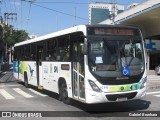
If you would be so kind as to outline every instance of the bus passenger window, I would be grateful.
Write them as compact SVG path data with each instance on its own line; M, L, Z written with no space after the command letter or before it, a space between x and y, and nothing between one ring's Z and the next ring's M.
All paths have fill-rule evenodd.
M31 60L35 60L35 58L34 54L31 54L30 58Z
M63 61L69 61L69 54L70 53L66 52L63 58Z
M30 59L33 61L35 61L36 57L35 58L36 54L36 45L37 44L33 43L31 45L30 51L31 49L31 54Z
M49 57L49 61L56 61L56 57L55 59L56 55L56 53L53 53L49 54L49 55L48 59Z

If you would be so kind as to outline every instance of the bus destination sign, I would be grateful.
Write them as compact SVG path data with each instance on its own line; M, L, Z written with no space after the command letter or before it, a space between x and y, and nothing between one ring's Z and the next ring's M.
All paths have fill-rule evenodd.
M106 28L108 29L104 28L95 28L94 31L95 35L134 35L134 30L133 29L129 29L115 28Z

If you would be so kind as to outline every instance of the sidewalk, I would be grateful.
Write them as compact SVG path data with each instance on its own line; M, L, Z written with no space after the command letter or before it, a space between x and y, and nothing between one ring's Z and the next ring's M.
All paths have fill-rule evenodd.
M10 68L12 65L13 64L4 63L6 64L1 64L0 67L0 83L6 83L12 81L13 77L13 73L10 69Z
M147 74L148 90L149 89L156 89L160 88L160 75L156 75L154 70L149 70Z
M150 80L159 80L160 82L160 75L156 75L154 70L149 70L147 74L147 78Z

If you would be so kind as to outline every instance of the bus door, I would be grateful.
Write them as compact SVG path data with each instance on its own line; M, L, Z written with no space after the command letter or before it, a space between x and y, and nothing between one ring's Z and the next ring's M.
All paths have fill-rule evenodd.
M72 44L72 67L73 67L72 71L73 69L72 74L72 83L73 93L73 97L77 99L84 100L85 98L85 94L84 79L84 62L83 47L83 43L82 43L79 41L74 41Z
M36 64L37 68L37 86L42 86L42 67L43 53L43 46L37 46L37 55L36 62L37 66Z

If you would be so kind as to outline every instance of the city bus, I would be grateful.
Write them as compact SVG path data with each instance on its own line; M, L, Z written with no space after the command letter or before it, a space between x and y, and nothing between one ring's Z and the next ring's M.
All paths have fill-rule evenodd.
M133 26L111 25L80 25L39 37L21 42L14 45L14 58L13 67L14 77L19 80L23 82L26 87L30 85L35 86L39 89L53 92L59 95L59 100L60 100L69 105L72 99L77 100L84 103L90 104L110 102L117 102L133 100L138 99L145 97L146 93L147 78L145 53L144 42L141 32L139 28Z

